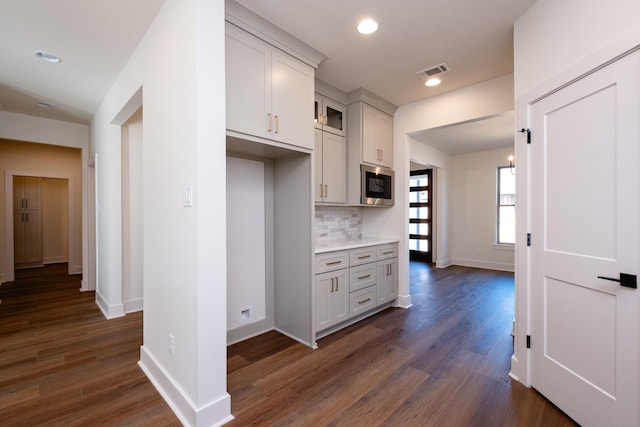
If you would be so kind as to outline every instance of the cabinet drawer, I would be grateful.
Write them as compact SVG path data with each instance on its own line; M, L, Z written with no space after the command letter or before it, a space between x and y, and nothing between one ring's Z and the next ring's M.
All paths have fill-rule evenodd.
M351 292L371 286L376 284L376 264L372 263L362 265L350 268L350 288L349 288Z
M376 307L376 286L372 286L353 292L349 294L349 316L352 317L367 311Z
M376 247L377 251L377 259L381 260L382 259L386 259L396 257L398 256L398 246L395 242L391 244L380 245Z
M353 266L362 264L372 262L376 260L376 251L375 247L364 247L366 248L354 249L350 250L350 265Z
M322 254L315 255L315 264L316 269L315 273L318 274L326 272L349 267L349 251L339 251Z

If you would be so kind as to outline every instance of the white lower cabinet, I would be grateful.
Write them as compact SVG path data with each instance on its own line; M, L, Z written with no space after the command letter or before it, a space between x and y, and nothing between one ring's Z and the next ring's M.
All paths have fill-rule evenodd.
M315 325L317 331L328 328L348 319L349 315L349 300L348 269L342 269L316 275L314 296L315 298Z
M316 333L332 327L340 328L339 323L349 324L346 320L357 321L356 317L375 313L377 307L385 308L397 298L397 284L398 280L397 267L397 243L366 246L355 249L329 252L316 255L315 305L315 319Z
M377 281L376 286L377 306L395 300L397 297L397 289L396 284L398 280L397 269L397 258L393 258L377 262Z

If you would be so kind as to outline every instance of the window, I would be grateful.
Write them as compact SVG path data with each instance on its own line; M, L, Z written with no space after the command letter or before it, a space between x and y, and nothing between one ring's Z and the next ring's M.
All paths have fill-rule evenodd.
M497 216L497 244L515 244L515 176L513 168L507 166L505 167L498 167Z

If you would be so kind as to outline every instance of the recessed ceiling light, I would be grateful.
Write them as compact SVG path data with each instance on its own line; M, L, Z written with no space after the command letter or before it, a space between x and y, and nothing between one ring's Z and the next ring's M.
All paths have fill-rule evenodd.
M437 78L429 78L425 83L426 86L431 87L439 85L441 82L441 80Z
M375 20L367 18L361 21L358 26L357 29L361 34L365 34L366 35L374 33L378 28L378 24Z
M51 105L45 102L36 102L35 105L42 108L51 108Z
M34 54L36 57L45 61L53 63L60 63L62 59L55 55L42 51L35 51Z

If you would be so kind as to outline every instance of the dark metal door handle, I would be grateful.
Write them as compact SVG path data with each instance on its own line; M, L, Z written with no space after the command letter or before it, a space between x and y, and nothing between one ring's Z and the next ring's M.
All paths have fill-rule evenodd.
M637 289L637 276L632 274L620 273L620 277L618 278L607 277L601 276L597 276L598 278L611 281L619 282L621 286L630 288Z

